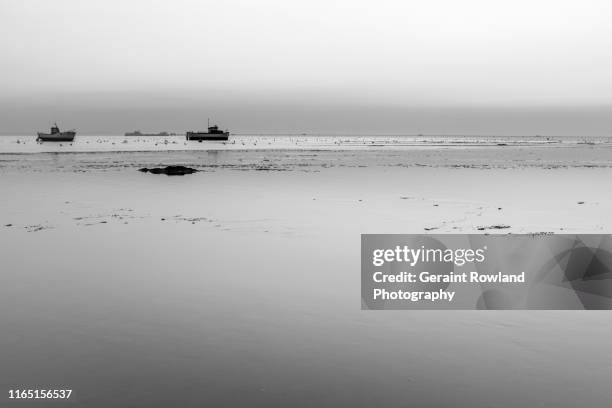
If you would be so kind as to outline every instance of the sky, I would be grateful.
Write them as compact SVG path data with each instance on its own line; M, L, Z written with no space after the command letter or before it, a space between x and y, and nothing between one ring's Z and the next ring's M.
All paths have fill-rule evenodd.
M612 1L520 0L507 1L481 0L362 1L358 0L259 1L125 0L86 1L78 0L0 0L0 132L26 132L55 120L68 121L88 132L115 132L138 128L161 127L171 130L200 125L210 116L235 130L366 131L421 133L450 132L546 133L573 132L599 133L612 131L606 120L612 110Z

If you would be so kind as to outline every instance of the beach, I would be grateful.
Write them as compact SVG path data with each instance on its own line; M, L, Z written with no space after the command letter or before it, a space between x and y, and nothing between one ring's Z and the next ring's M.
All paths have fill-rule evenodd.
M182 138L135 139L87 136L74 145L37 145L28 137L2 137L0 156L0 245L2 249L0 313L4 335L0 337L5 378L0 379L6 388L69 385L74 390L72 406L202 406L202 395L215 406L364 406L385 405L441 406L502 407L531 406L551 407L606 406L609 396L611 317L605 312L555 311L362 311L360 301L360 235L366 233L610 233L612 198L606 190L612 175L612 146L607 139L547 140L543 138L335 137L238 137L235 143L184 143ZM141 168L183 164L199 171L183 177L138 172Z

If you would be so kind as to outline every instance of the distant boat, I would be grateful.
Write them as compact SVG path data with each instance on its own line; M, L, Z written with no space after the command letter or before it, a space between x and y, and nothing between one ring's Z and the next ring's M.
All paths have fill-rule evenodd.
M220 130L217 125L210 126L210 123L208 126L208 132L198 131L197 132L191 131L186 132L186 140L195 140L199 141L206 140L215 140L219 141L221 140L225 141L229 139L229 132Z
M126 131L125 136L170 136L171 134L167 132L151 133L143 133L139 130L137 130L133 132L127 132Z
M63 131L62 133L56 123L51 128L49 133L37 132L38 136L36 140L39 141L55 141L59 142L62 141L67 142L71 142L75 139L76 132L75 130Z

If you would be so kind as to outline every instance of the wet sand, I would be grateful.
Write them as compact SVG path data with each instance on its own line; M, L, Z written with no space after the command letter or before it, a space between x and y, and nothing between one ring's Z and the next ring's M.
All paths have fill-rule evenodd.
M0 154L2 281L0 299L2 385L6 388L33 386L66 386L74 389L73 406L245 406L295 406L386 405L492 407L539 406L546 407L605 406L609 401L611 318L607 312L373 312L360 310L360 233L519 233L528 232L609 233L612 229L608 215L612 202L607 186L612 178L611 147L573 144L554 146L483 146L352 149L262 149L205 151ZM137 172L140 167L181 164L201 170L196 174L174 177Z

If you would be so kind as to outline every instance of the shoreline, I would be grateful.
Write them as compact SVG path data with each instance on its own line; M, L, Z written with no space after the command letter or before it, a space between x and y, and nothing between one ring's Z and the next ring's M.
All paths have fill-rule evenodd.
M35 137L0 136L0 154L39 153L147 152L152 151L164 152L187 151L298 151L302 150L321 151L403 151L418 150L486 148L506 149L515 147L534 148L586 148L591 147L612 148L612 138L606 137L587 138L583 137L560 138L553 140L544 140L540 138L528 137L519 139L508 137L445 137L437 138L411 137L352 136L348 137L338 136L315 137L309 136L298 137L288 136L231 136L229 141L210 141L200 142L188 141L180 136L138 137L108 136L79 136L72 142L36 142Z
M264 149L188 150L96 151L29 152L25 153L0 152L0 171L5 173L34 172L79 172L117 170L147 167L163 167L169 165L183 165L205 172L224 169L244 171L285 171L316 172L333 168L434 168L514 171L524 169L558 170L579 169L612 169L612 147L601 148L579 145L575 146L547 146L535 147L511 146L497 147L488 146L453 148L385 149L365 149L355 150L302 148L298 149Z

